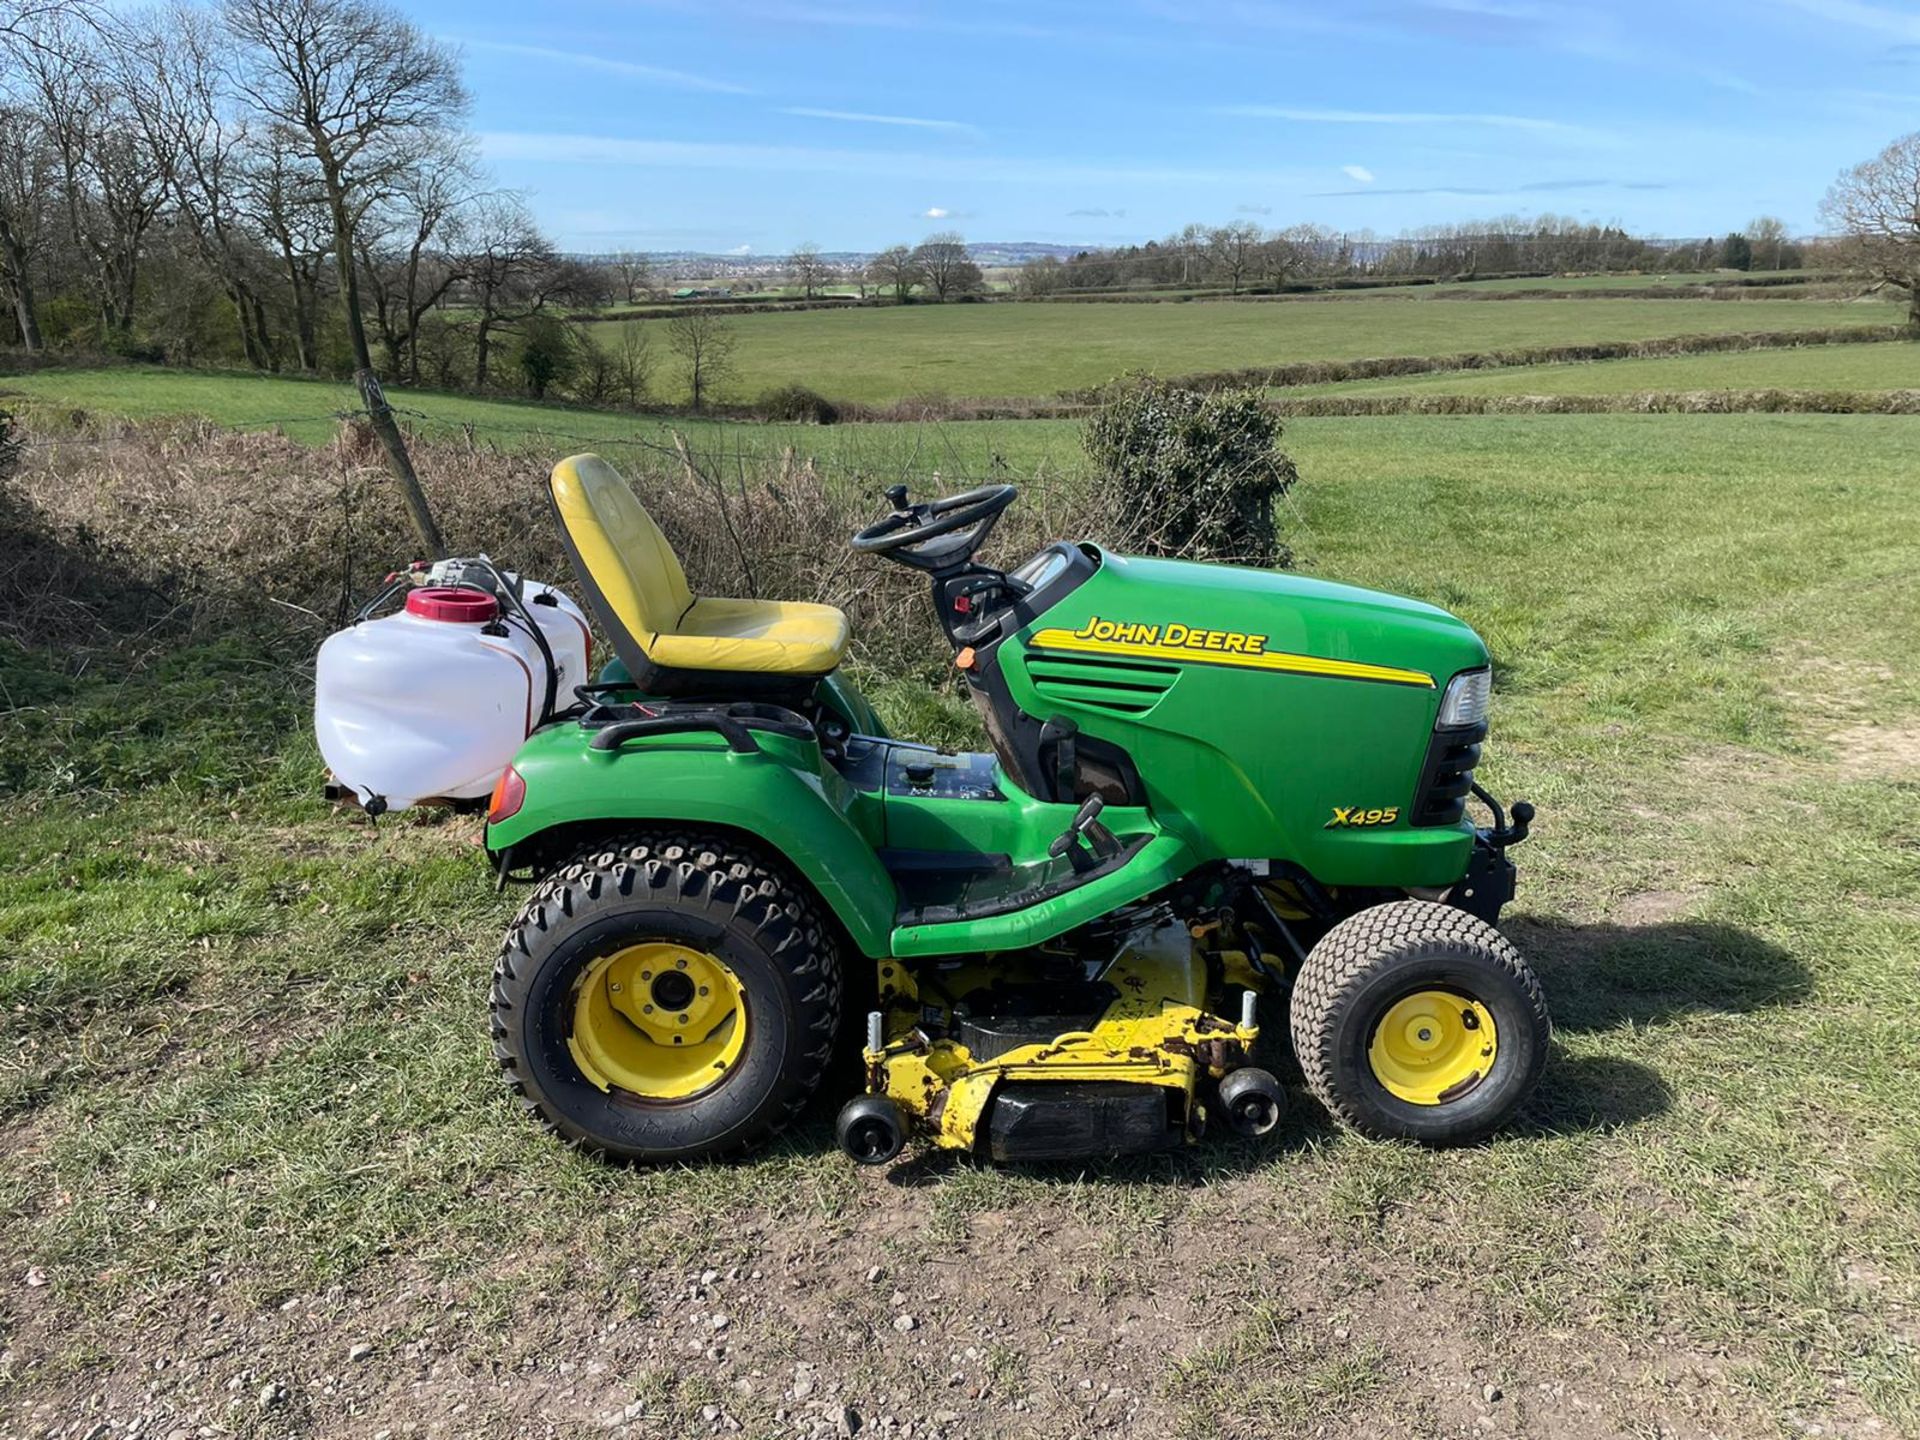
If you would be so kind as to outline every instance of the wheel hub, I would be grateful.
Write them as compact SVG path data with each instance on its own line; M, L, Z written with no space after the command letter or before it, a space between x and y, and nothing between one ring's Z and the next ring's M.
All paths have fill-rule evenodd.
M723 1080L737 1064L745 1044L747 1024L746 993L731 968L716 955L666 940L631 945L590 962L576 986L569 1051L587 1079L602 1091L623 1091L645 1100L681 1100L698 1094Z
M1497 1053L1497 1032L1491 1013L1471 997L1445 990L1423 990L1400 999L1380 1018L1367 1052L1374 1078L1393 1096L1414 1105L1442 1105L1470 1093L1490 1071Z

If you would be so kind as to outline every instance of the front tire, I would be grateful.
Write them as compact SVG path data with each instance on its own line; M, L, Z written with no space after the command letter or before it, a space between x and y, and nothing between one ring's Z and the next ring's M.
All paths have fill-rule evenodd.
M1552 1029L1538 981L1515 949L1496 929L1466 912L1431 902L1405 901L1371 907L1337 924L1311 951L1296 980L1291 1005L1291 1037L1309 1088L1328 1110L1350 1128L1369 1136L1448 1146L1477 1140L1506 1122L1533 1089L1545 1064Z
M539 885L508 932L496 967L490 1005L495 1055L523 1108L576 1148L620 1162L659 1162L719 1156L763 1144L793 1118L815 1092L831 1056L840 1003L840 959L834 938L810 893L783 869L729 837L695 833L641 834L571 861Z

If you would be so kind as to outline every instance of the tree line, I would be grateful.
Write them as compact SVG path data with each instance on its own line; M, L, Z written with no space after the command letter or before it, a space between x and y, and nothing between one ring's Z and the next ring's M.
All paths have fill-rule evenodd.
M180 362L237 361L269 371L345 372L372 362L392 381L491 387L505 362L537 390L556 360L549 319L565 308L610 300L619 272L568 260L541 231L520 197L491 183L464 125L467 101L455 56L383 5L362 0L226 0L213 10L190 4L110 12L73 0L22 8L0 18L0 288L7 339L30 352L70 346Z
M1341 232L1310 223L1271 230L1248 220L1217 226L1191 224L1161 239L1143 244L1084 251L1067 258L1040 257L1023 264L1015 281L1018 292L1038 296L1067 291L1198 287L1272 291L1304 283L1343 279L1469 279L1489 275L1639 272L1648 270L1797 269L1807 262L1807 246L1790 238L1779 219L1761 216L1742 230L1719 239L1671 241L1636 236L1619 227L1548 215L1426 227L1383 239L1369 232Z

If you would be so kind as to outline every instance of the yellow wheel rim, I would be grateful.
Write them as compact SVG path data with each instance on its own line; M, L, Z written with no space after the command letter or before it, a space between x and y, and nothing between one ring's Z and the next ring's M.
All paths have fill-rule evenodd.
M1497 1030L1490 1012L1471 998L1444 990L1424 990L1407 996L1395 1003L1380 1020L1369 1046L1368 1057L1374 1078L1392 1095L1409 1103L1427 1106L1443 1105L1470 1093L1490 1071L1497 1055Z
M746 1041L747 1013L744 989L732 970L717 956L670 941L635 944L591 962L577 983L568 1049L585 1077L603 1092L623 1092L648 1101L682 1100L700 1094L723 1080L737 1066Z

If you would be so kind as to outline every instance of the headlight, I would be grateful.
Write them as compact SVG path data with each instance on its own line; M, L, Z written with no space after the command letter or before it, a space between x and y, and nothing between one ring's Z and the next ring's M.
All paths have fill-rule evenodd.
M1435 725L1435 729L1454 729L1483 726L1488 716L1491 686L1491 673L1489 667L1457 674L1450 682L1444 695Z

